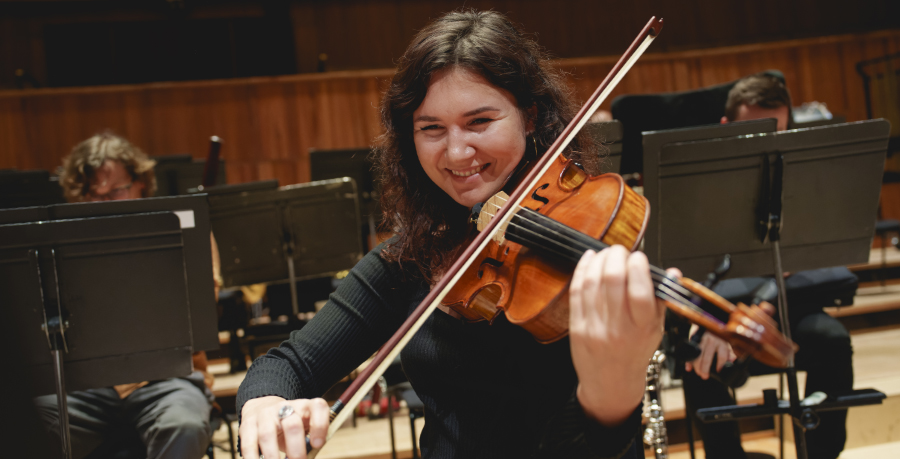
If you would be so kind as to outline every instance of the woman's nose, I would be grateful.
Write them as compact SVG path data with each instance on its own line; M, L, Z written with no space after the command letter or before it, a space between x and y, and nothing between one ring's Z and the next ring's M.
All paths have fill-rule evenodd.
M452 161L464 160L473 156L475 152L475 148L470 143L466 132L462 132L461 130L451 129L448 134L447 157Z

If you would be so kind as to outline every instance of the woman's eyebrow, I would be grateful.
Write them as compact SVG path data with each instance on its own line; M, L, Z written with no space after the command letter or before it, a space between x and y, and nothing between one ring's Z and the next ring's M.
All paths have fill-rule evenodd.
M490 106L485 106L470 111L465 113L464 114L463 116L467 117L476 115L484 112L491 111L498 111L501 109Z
M429 122L434 122L439 121L437 117L429 116L425 115L421 115L419 116L414 118L414 122L424 121Z
M492 111L498 111L501 109L491 106L484 106L469 111L464 113L462 117L468 117L480 114L485 112ZM425 115L421 115L414 118L413 122L425 121L426 122L436 122L440 120L437 117Z

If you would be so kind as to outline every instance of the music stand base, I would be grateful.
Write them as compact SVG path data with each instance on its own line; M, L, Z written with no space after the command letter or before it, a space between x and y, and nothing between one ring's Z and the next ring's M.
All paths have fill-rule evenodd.
M736 405L697 409L697 415L699 420L706 423L731 421L779 415L790 415L790 403L786 400L778 400L776 404L756 404ZM818 405L803 407L804 410L808 409L818 412L835 411L860 406L879 404L886 398L885 394L874 389L859 389L837 397L833 400L824 402Z

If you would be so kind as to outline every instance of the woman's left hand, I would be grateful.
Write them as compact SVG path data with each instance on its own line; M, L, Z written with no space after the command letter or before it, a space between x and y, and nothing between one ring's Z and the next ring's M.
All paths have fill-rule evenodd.
M646 255L640 252L630 253L626 248L616 245L598 253L587 251L577 265L570 287L570 342L572 357L579 381L577 396L586 413L604 425L616 425L628 418L643 398L647 366L652 355L658 347L662 337L666 306L656 298Z

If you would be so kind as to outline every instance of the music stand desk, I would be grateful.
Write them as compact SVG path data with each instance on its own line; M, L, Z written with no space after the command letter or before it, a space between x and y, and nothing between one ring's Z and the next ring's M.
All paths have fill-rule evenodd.
M195 351L219 349L218 332L218 316L215 299L210 236L209 210L205 195L149 198L133 200L62 204L40 207L0 210L0 224L4 224L75 219L153 212L174 212L184 219L183 237L185 248L185 264L189 289L189 302L191 310L192 346Z
M658 209L660 155L663 147L675 143L730 137L759 133L776 131L777 123L776 119L762 119L722 124L708 125L656 131L646 131L642 133L643 162L644 166L643 174L644 196L648 198L651 208L647 232L644 242L644 251L650 259L651 263L658 263L659 242L658 237L650 236L659 234L660 222Z
M201 186L206 163L206 159L193 159L192 155L182 154L151 157L156 163L154 168L157 184L156 197L168 196L185 195L190 193L190 189ZM219 159L216 183L221 184L226 184L225 163L223 159Z
M55 177L51 177L50 172L43 170L0 170L0 209L27 207L61 203L65 202L60 185Z
M657 163L654 171L645 177L655 177L653 184L645 182L645 194L658 223L648 226L645 249L650 262L659 266L678 266L687 277L702 277L725 254L731 254L733 264L728 277L747 277L773 274L772 244L760 242L757 232L757 212L761 197L763 161L772 161L778 154L784 157L782 213L780 242L785 271L790 272L867 262L874 230L889 126L883 119L772 133L764 133L669 144L661 148Z
M0 225L0 291L4 291L7 316L21 331L25 367L17 369L31 384L36 394L56 392L59 405L60 435L64 457L72 456L65 392L188 375L192 370L192 348L191 325L182 236L182 220L170 212Z
M223 279L226 287L264 283L291 282L293 314L298 314L295 286L297 280L328 276L350 268L362 257L362 245L359 220L359 201L355 182L347 177L340 179L326 180L277 188L231 193L226 189L219 191L212 188L208 196L211 224L219 244Z

